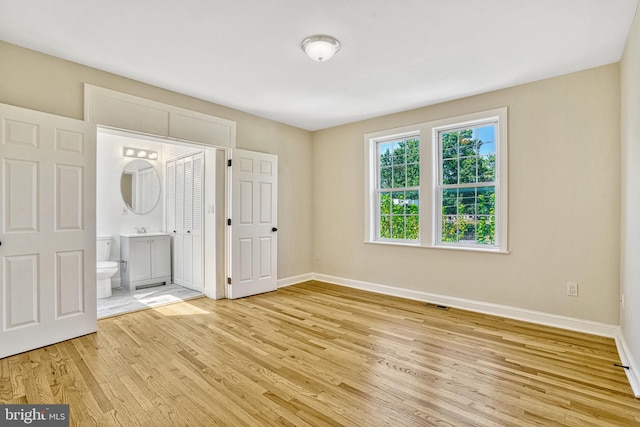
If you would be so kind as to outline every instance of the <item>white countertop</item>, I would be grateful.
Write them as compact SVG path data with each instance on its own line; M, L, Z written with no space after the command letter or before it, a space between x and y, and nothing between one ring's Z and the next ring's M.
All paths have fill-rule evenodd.
M172 233L162 232L149 232L145 233L123 233L119 235L122 237L127 237L129 238L134 237L147 237L164 236L168 236Z

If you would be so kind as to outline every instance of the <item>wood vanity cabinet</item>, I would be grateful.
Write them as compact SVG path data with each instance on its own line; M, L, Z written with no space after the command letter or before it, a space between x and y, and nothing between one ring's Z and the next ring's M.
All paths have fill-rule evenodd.
M151 233L149 234L121 235L120 239L121 259L127 262L121 266L121 282L124 289L133 290L154 285L171 283L171 241L168 233Z

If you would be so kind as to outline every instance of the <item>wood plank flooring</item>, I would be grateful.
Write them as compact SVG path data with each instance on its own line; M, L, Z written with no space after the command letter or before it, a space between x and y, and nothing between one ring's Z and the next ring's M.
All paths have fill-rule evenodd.
M619 362L614 340L458 310L442 310L426 307L423 303L359 291L318 282L308 282L266 294L233 301L202 298L101 320L97 333L0 360L0 403L70 403L71 425L84 426L263 426L277 425L298 426L554 426L640 426L640 400L634 399L623 370L612 365Z

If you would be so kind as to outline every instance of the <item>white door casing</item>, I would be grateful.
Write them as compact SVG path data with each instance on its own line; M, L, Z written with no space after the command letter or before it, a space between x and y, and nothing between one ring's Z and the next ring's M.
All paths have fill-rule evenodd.
M95 170L96 128L93 124L7 105L0 104L0 174L2 178L0 205L0 358L37 348L97 331L96 300L96 277Z
M231 172L232 178L231 241L231 283L228 287L227 297L232 299L277 290L277 192L278 158L274 155L234 149Z

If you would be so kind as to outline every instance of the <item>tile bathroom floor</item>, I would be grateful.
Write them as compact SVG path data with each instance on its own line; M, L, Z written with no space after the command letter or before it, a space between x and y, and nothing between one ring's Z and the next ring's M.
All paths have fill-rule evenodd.
M170 284L136 290L131 292L121 288L112 289L112 297L97 300L97 316L99 319L125 313L186 300L201 297L203 293L175 284Z

